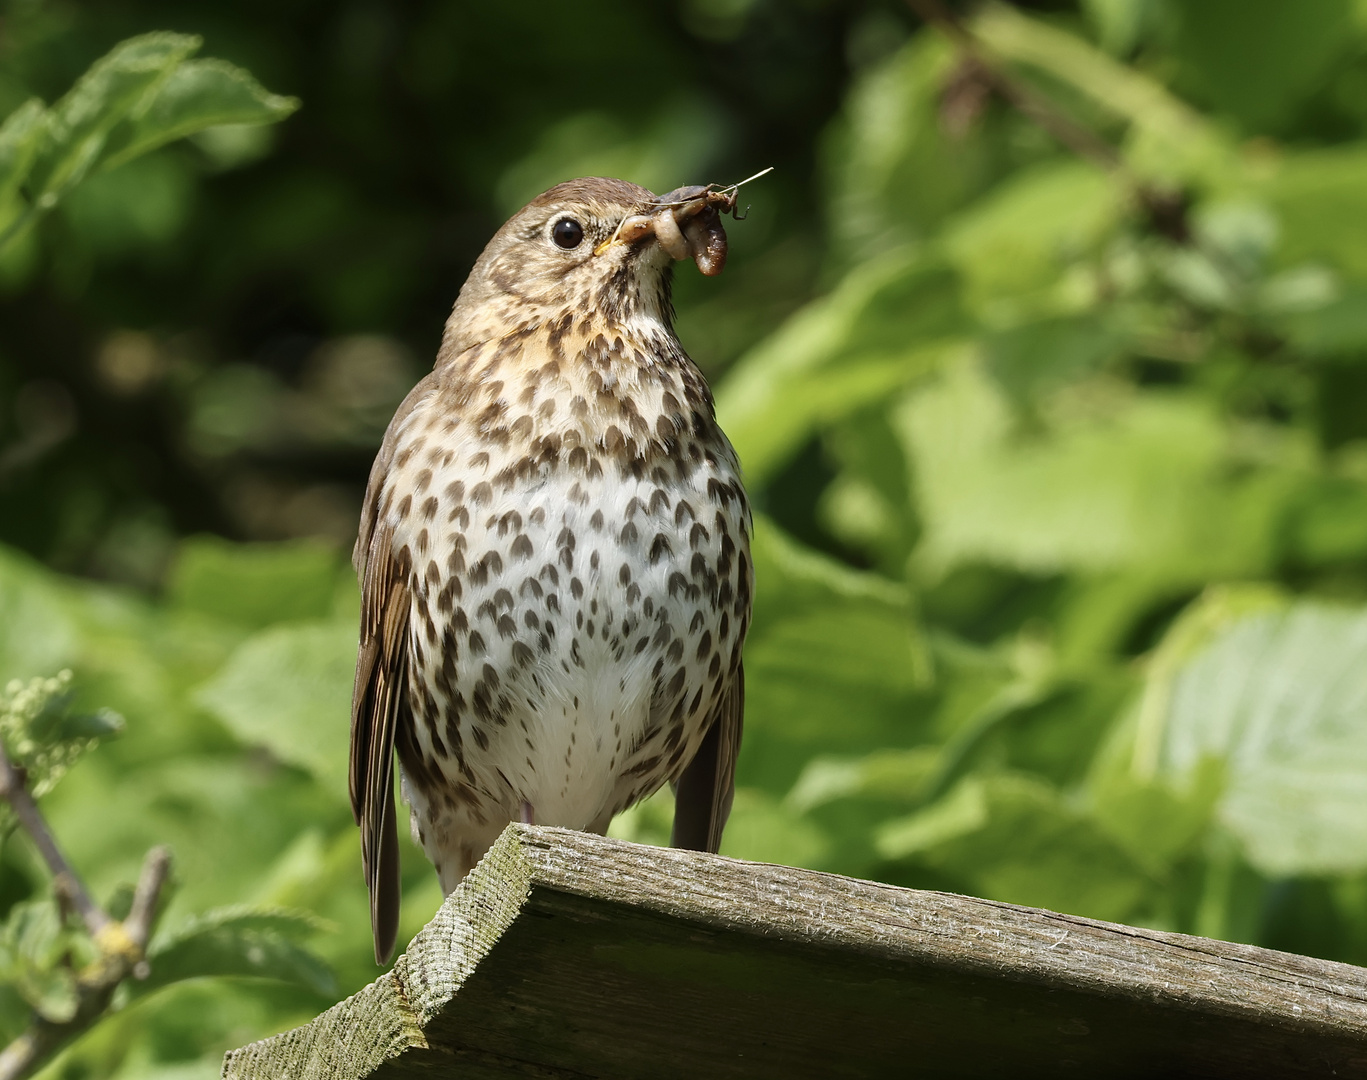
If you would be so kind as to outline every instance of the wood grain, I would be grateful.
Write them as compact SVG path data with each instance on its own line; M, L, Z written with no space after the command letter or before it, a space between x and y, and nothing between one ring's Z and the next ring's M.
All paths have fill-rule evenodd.
M630 844L565 830L514 825L385 976L304 1027L227 1054L223 1075L230 1078L489 1077L1000 1077L1135 1076L1250 1077L1367 1076L1367 969L942 893L902 889L820 873Z

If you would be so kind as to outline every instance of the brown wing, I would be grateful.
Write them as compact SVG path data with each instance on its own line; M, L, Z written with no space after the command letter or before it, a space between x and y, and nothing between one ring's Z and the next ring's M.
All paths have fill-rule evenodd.
M354 815L361 828L363 864L370 900L376 962L386 963L395 945L400 904L397 830L393 792L393 750L397 725L411 723L407 705L407 634L410 605L404 569L396 564L390 549L390 528L382 524L373 534L363 585L361 633L353 697L350 754L350 792Z
M397 829L393 788L393 747L399 726L412 723L407 704L407 643L410 596L406 584L408 568L395 562L390 526L379 520L381 496L402 422L434 384L432 375L420 382L399 407L372 468L353 559L362 580L362 604L359 645L352 704L349 787L354 817L361 829L363 864L370 900L376 963L386 963L393 950L397 934L400 901Z
M734 792L734 773L742 732L744 704L744 673L741 665L722 697L713 722L697 754L681 775L675 790L675 812L670 846L716 853L719 849L723 830L731 809Z

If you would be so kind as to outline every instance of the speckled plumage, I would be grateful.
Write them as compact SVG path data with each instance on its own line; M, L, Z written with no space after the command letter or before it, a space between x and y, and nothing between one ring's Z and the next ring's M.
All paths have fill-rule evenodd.
M509 221L490 242L456 302L434 370L410 393L393 420L372 472L355 555L363 586L363 610L352 724L352 798L362 832L378 959L392 950L398 907L391 749L398 751L414 836L434 863L446 893L468 872L508 822L532 812L537 822L603 832L613 815L670 781L679 785L674 843L716 850L729 805L743 703L741 649L751 609L750 516L735 454L714 419L711 393L671 331L670 258L653 238L603 247L625 217L652 207L652 193L618 180L580 180L552 188ZM586 241L569 253L556 246L549 232L566 215L582 223Z

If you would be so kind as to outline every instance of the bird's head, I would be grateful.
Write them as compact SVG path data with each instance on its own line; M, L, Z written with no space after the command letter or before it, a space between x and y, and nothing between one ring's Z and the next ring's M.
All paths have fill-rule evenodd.
M585 178L561 183L539 196L511 218L489 242L462 289L450 322L468 340L499 328L560 317L562 313L595 313L613 323L639 316L670 324L670 281L673 261L691 258L705 275L719 274L725 262L727 240L720 214L735 210L735 190L719 191L711 187L681 188L659 197L643 187L614 178Z

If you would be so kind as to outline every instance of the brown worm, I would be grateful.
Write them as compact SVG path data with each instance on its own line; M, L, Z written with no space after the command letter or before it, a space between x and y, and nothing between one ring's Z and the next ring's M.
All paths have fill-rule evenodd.
M633 243L653 234L666 253L676 261L691 257L702 274L713 277L723 271L727 258L728 240L722 221L723 214L736 212L736 196L732 190L718 191L705 186L678 188L658 198L654 214L635 214L623 220L610 240L600 248L600 252L615 242Z
M685 223L683 230L688 246L688 250L700 272L706 276L715 276L721 273L725 266L728 250L728 239L719 214L715 208L710 205Z
M689 257L690 247L680 230L673 208L666 207L657 212L653 218L655 235L662 248L676 261Z

